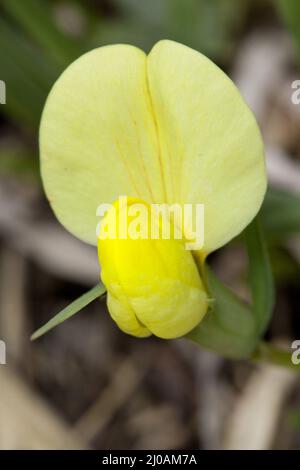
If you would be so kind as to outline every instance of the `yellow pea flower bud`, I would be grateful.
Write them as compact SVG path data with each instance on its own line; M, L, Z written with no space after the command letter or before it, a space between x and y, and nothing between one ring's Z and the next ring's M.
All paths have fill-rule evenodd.
M110 314L121 329L127 333L141 337L146 337L152 333L161 338L174 338L184 335L199 323L207 311L207 296L199 273L191 252L186 249L183 240L174 238L164 239L160 235L158 239L151 238L150 227L151 222L150 217L151 210L149 205L132 197L126 205L116 201L106 215L102 222L98 242L98 248L99 258L102 269L101 278L107 289L107 301ZM137 202L146 209L143 213L145 219L139 222L145 222L147 227L146 238L137 238L130 234L130 224L135 220L130 214L130 208ZM120 220L126 220L127 229L124 238L119 237ZM116 227L116 236L104 230L108 227ZM157 223L162 223L161 217Z

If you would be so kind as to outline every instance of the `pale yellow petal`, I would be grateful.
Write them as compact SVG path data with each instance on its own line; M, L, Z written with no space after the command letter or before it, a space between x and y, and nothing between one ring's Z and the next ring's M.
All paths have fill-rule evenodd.
M165 198L159 157L157 136L147 87L146 70L146 55L140 50L130 45L114 45L96 49L84 55L69 66L55 84L47 100L42 119L40 133L41 172L45 189L52 207L61 223L76 236L92 244L96 244L96 209L100 203L111 203L121 195L136 196L148 201L161 201Z
M160 142L160 150L165 178L168 182L168 202L191 203L205 203L205 232L204 251L208 253L223 245L243 230L259 210L266 190L265 168L262 139L254 117L232 81L212 62L205 56L183 45L170 41L161 41L155 45L148 57L148 74L149 86Z

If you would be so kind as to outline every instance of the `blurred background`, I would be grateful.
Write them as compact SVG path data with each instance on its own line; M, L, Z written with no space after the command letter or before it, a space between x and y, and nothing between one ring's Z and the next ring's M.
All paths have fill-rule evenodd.
M120 332L108 316L104 302L96 301L73 318L34 343L29 340L30 334L66 305L97 283L99 274L95 249L76 240L59 225L45 200L39 175L38 128L45 99L53 83L67 65L84 52L102 45L121 42L130 43L149 51L155 42L163 38L179 41L206 54L232 77L257 117L266 145L269 190L262 209L262 218L268 242L277 290L275 311L266 338L289 347L294 339L300 339L300 104L292 103L292 83L300 78L300 2L296 0L98 0L0 0L0 79L6 83L6 104L0 104L0 339L7 343L7 365L0 365L0 449L53 449L57 448L132 449L240 449L300 448L300 378L283 369L224 359L185 340L163 341L155 338L137 340ZM243 298L248 299L246 254L240 241L234 241L211 257L211 263L218 275Z

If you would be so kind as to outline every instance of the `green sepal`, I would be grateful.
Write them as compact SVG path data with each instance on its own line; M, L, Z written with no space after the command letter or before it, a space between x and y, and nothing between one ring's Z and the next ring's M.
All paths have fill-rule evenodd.
M202 322L193 330L186 337L197 343L205 348L216 352L226 357L237 358L245 358L249 357L256 347L257 341L256 328L254 318L249 307L240 300L220 281L216 277L208 266L205 266L203 272L210 297L213 299L210 308Z

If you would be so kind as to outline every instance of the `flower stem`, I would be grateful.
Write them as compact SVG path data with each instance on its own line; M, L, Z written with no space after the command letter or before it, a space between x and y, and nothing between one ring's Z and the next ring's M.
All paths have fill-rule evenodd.
M300 373L300 364L297 365L292 363L292 355L291 351L279 348L267 342L261 342L256 350L253 354L252 359L256 362L267 362L267 363L287 368L297 373Z

